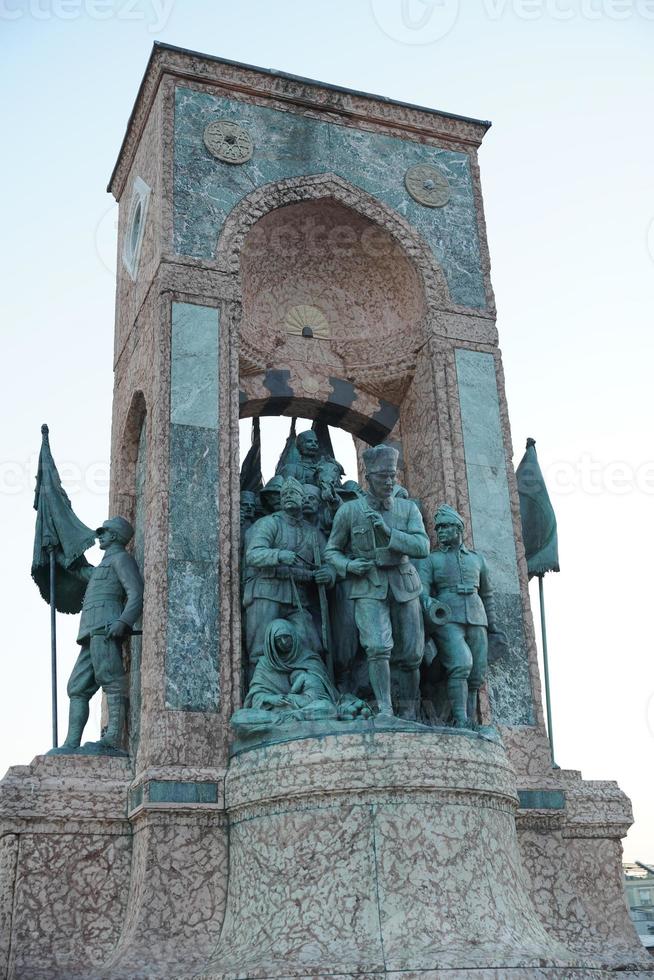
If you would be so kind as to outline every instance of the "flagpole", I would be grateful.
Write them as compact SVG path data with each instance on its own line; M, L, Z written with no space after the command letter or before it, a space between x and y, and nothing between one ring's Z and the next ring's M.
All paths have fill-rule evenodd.
M49 552L50 584L51 654L51 692L52 714L52 733L53 749L58 747L58 716L57 693L57 661L56 638L56 570L55 551L54 547L50 545Z
M543 578L544 574L542 573L538 575L539 587L540 611L544 673L546 701L546 710L547 716L548 734L552 764L554 768L559 768L555 760L554 753L553 730L552 723L548 659L547 638L545 612Z

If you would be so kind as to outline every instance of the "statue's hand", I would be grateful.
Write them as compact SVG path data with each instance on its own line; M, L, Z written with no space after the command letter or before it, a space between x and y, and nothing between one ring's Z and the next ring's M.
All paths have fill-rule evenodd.
M288 565L293 565L297 563L298 559L297 554L293 551L281 549L278 554L278 558L279 564Z
M128 625L120 620L119 620L107 626L106 635L108 639L119 639L125 636L129 631Z
M358 577L362 577L373 567L374 563L373 561L368 559L359 558L351 560L348 564L347 569L348 574L352 574Z
M391 530L384 520L381 514L375 512L372 518L372 523L377 533L386 539L387 543L390 542Z
M314 579L317 584L332 585L334 578L334 574L330 566L321 566L314 574Z
M306 677L305 673L300 673L295 679L291 687L291 694L301 694L304 688L306 681Z
M265 694L261 696L259 703L261 708L269 710L283 705L284 699L276 695L269 694Z

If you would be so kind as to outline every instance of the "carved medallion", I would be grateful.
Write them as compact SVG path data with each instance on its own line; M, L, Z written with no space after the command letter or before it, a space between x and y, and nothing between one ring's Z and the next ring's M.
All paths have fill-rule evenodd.
M410 195L421 204L427 207L443 207L449 202L451 195L451 189L447 179L441 171L434 167L426 164L419 164L408 169L405 175L405 185Z
M311 338L329 338L330 334L329 324L323 312L315 306L307 305L298 305L289 310L284 321L288 333Z
M204 131L204 143L211 154L221 161L233 164L243 164L251 158L253 153L253 142L249 133L241 126L230 120L217 120L208 124Z

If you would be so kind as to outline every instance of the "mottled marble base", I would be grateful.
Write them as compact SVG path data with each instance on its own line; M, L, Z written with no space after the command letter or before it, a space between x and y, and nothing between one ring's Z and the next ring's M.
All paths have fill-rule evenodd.
M12 980L185 980L192 978L376 977L482 980L601 977L654 978L654 963L642 949L630 922L622 890L619 842L631 820L628 802L614 782L586 782L574 771L551 772L519 783L502 745L467 732L379 730L285 741L237 754L227 768L153 767L134 775L128 760L84 755L40 756L30 766L12 767L0 784L0 976Z
M230 875L227 909L220 942L208 966L199 975L205 980L224 980L228 977L269 977L398 973L437 976L443 971L493 971L488 976L502 977L506 971L554 969L559 976L572 976L575 969L598 966L570 952L546 932L531 903L517 843L515 819L518 803L514 775L501 745L464 736L375 732L277 745L243 754L231 762L226 781L226 800L230 821Z

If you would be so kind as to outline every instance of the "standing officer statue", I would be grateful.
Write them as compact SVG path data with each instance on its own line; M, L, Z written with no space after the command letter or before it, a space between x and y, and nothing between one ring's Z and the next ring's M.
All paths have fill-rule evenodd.
M446 504L439 507L434 519L439 547L426 558L415 563L423 585L422 600L427 631L436 642L438 663L444 668L454 724L458 727L476 727L478 720L478 693L486 678L488 657L488 631L504 639L503 634L497 629L493 594L486 564L483 556L465 547L463 543L464 521L453 508Z
M391 446L381 445L363 451L363 459L369 490L363 497L343 503L336 512L324 559L333 565L339 577L351 579L350 596L354 603L354 615L361 645L366 653L370 684L376 699L380 716L394 715L391 699L391 667L393 667L398 688L399 714L415 721L424 644L424 634L420 602L421 586L419 577L409 558L427 558L430 544L416 503L394 495L399 453Z
M122 660L122 643L141 614L143 602L143 582L135 560L124 548L135 532L128 521L118 516L107 520L95 532L104 557L97 567L83 567L68 571L86 585L77 641L81 649L68 683L67 692L70 700L68 733L62 746L49 754L74 753L79 748L83 731L89 715L89 700L101 687L107 698L108 724L105 732L98 742L89 744L89 749L100 753L104 750L120 751L125 717L127 679Z

